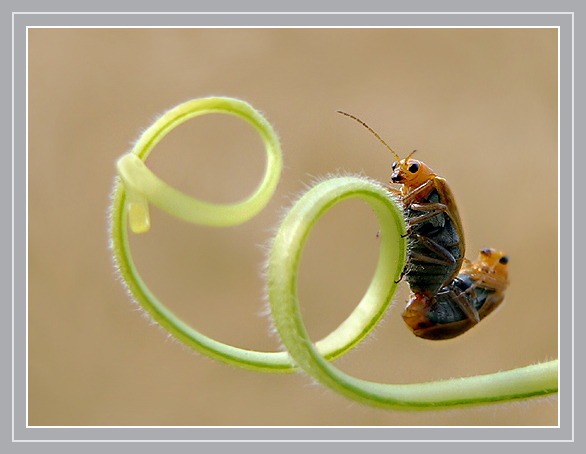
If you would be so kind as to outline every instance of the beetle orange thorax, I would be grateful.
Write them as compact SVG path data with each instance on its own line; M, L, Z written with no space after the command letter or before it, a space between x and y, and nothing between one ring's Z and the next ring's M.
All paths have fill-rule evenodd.
M431 168L421 161L406 158L398 162L394 162L392 167L393 171L391 177L391 182L403 185L402 186L402 194L404 195L410 192L414 189L424 184L429 180L434 178L436 174Z
M476 271L481 272L488 272L493 273L505 281L508 281L508 258L503 252L493 249L487 248L480 251L478 259L472 264L472 268Z

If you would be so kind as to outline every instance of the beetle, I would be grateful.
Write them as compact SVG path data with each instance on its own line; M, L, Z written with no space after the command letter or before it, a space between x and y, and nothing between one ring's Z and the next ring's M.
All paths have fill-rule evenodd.
M497 308L503 300L505 291L509 283L508 278L508 257L504 252L493 249L487 248L480 251L478 259L473 263L466 260L458 276L431 298L421 293L415 293L407 305L402 316L409 329L417 336L425 339L436 340L450 339L459 336L474 326Z
M445 179L439 176L425 163L410 158L414 152L402 160L398 156L375 131L364 122L356 117L342 111L336 111L359 122L373 134L389 149L396 159L392 166L391 182L402 186L398 190L387 184L387 189L394 195L403 208L403 212L407 227L407 263L400 278L405 277L413 293L419 294L430 299L444 286L456 277L463 263L465 252L465 243L462 224L453 194Z

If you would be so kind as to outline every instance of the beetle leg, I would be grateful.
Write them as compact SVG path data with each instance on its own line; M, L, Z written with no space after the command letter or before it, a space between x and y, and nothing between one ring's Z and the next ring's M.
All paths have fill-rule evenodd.
M429 249L445 260L440 261L436 261L439 259L434 259L430 257L423 259L421 255L412 254L411 257L415 257L423 261L427 261L431 263L436 263L448 265L453 265L457 262L454 256L446 249L440 245L436 242L430 239L419 234L415 234L418 240Z
M404 205L408 204L414 199L422 192L428 189L429 186L434 184L433 180L427 180L426 182L404 196L402 197L401 201Z
M451 289L450 294L452 299L464 313L467 317L471 321L475 324L480 322L480 318L478 313L470 299L465 297L465 292L458 293Z
M408 223L411 226L418 224L434 217L438 215L447 211L446 205L439 203L414 203L409 206L409 208L415 211L429 211L422 215L410 219Z
M395 195L400 197L401 196L401 192L400 190L393 187L390 184L386 183L381 183L389 192Z
M447 206L444 204L438 202L434 203L435 202L427 202L419 203L413 202L409 207L413 210L419 211L423 211L438 210L443 212L447 211Z
M410 254L410 259L414 259L423 262L442 265L450 265L451 263L445 260L435 258L419 254Z
M501 278L479 273L472 273L469 275L474 279L474 283L472 285L469 290L477 287L495 291L503 291L507 289L508 282L502 280Z
M409 266L410 266L408 262L404 267L398 280L394 281L395 284L399 283L404 277L407 273Z

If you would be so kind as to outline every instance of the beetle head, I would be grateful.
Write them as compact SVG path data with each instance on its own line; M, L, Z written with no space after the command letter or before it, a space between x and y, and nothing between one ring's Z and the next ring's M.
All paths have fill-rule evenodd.
M478 259L471 266L477 271L489 273L493 273L500 277L504 280L508 280L508 257L504 252L489 248L485 248L480 251Z
M409 158L416 152L414 151L406 158L401 161L395 153L396 160L392 165L391 182L404 185L410 188L414 188L418 187L426 182L436 176L435 172L423 162Z

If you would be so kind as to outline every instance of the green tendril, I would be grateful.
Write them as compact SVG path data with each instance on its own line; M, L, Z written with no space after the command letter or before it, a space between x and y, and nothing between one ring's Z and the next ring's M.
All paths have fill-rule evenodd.
M427 383L402 385L374 383L352 377L336 368L328 362L342 356L366 337L385 314L396 288L396 282L404 266L406 253L405 226L401 210L381 185L360 177L342 177L326 180L309 190L293 207L282 223L273 244L268 265L268 292L271 310L277 330L288 352L262 352L243 349L222 343L203 335L180 319L153 295L141 278L132 259L128 238L128 225L134 233L144 233L150 228L149 202L174 216L193 223L214 226L229 226L246 222L264 208L274 193L281 173L282 161L279 141L270 124L254 108L242 101L229 98L206 98L187 102L169 111L144 133L131 152L118 161L119 178L116 183L112 200L110 232L112 252L119 272L130 293L152 318L175 337L195 350L210 357L235 366L265 372L293 372L302 369L321 383L351 399L370 405L400 409L429 409L517 399L557 392L558 360L493 374ZM360 198L372 207L380 223L381 235L380 253L375 274L364 296L350 316L327 337L313 344L308 335L300 314L297 296L297 275L303 247L312 228L327 210L338 203L349 198ZM250 123L259 133L266 147L267 159L266 172L256 192L240 203L229 205L211 204L194 199L169 186L150 171L144 162L157 143L176 126L193 117L214 112L236 115Z
M229 98L207 98L193 100L180 105L165 114L141 136L131 153L124 156L116 163L127 193L127 205L130 226L134 233L147 232L150 226L149 213L147 201L174 216L192 223L214 226L231 226L243 223L255 216L265 207L273 195L280 177L282 166L282 157L279 140L271 126L261 114L245 102ZM165 135L184 122L197 116L214 112L218 112L236 115L250 123L261 136L267 152L267 164L264 177L256 192L247 199L237 204L225 205L211 204L194 199L171 187L153 174L144 163L150 153Z
M133 261L129 245L127 223L135 234L147 231L150 225L148 202L152 202L161 209L184 220L204 225L223 226L239 224L251 218L266 206L274 192L280 176L282 161L279 141L272 127L258 112L245 102L228 98L207 98L188 102L169 111L144 133L131 152L118 160L118 168L121 178L116 184L112 202L110 231L112 252L120 275L133 297L149 314L153 319L175 337L198 352L223 362L239 367L267 372L293 372L299 370L287 352L259 352L231 346L207 337L185 323L156 298L141 278ZM218 112L236 115L246 120L255 127L263 139L267 153L266 174L259 188L251 197L237 205L217 205L198 201L170 187L153 174L143 162L155 146L172 128L193 117L212 112ZM365 338L387 311L395 285L379 300L369 299L369 305L362 304L333 332L317 344L319 351L329 360L340 357ZM403 268L395 257L390 263L395 263L394 276Z

